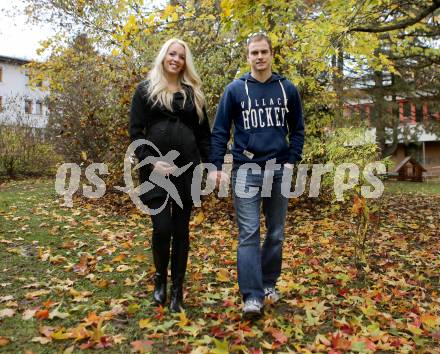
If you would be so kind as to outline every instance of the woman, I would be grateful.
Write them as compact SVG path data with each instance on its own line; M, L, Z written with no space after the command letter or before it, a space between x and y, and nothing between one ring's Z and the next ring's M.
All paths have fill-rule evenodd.
M170 255L171 242L171 272L172 284L170 310L178 313L183 306L183 285L189 250L189 223L192 206L191 193L191 184L194 168L201 160L205 162L208 158L210 142L210 130L205 108L205 100L201 88L201 81L194 67L190 49L184 41L174 38L167 41L162 47L146 80L138 85L132 100L130 124L130 136L132 141L139 139L147 139L155 145L163 156L174 149L180 154L172 161L163 159L146 165L140 169L139 176L141 183L149 180L150 174L163 179L167 179L176 187L183 206L182 209L166 191L157 185L141 196L143 202L152 210L162 210L155 215L151 215L153 227L152 245L154 262L156 271L153 298L157 304L165 304L166 297L167 272ZM142 145L135 152L138 159L154 161L158 154L150 145ZM189 164L191 167L181 174L175 173Z

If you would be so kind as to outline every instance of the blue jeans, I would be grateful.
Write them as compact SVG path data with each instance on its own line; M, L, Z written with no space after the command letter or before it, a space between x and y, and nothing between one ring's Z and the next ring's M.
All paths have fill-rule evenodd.
M282 249L284 234L285 219L289 200L281 194L281 184L283 169L276 171L272 171L273 183L266 184L269 178L263 167L260 172L248 170L246 175L235 166L232 171L232 182L235 206L239 231L239 239L237 255L238 285L244 301L251 299L264 300L264 287L274 287L281 272L282 256ZM260 207L262 203L267 231L264 243L260 247ZM273 186L270 194L264 188L267 184ZM252 194L252 196L246 195L246 193Z

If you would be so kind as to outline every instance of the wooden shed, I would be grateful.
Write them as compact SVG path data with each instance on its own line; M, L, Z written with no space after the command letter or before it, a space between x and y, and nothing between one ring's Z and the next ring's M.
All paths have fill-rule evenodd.
M420 182L423 181L423 172L427 171L420 163L411 156L407 156L399 163L394 172L397 176L398 180L416 181Z

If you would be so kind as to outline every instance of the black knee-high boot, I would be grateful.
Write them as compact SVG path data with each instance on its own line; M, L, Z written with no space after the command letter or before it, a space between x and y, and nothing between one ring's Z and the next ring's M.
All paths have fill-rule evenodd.
M151 215L153 226L152 244L153 258L156 272L154 278L155 285L153 295L153 299L155 303L163 305L166 301L167 276L167 272L170 255L170 244L172 235L173 227L170 204L168 203L163 210L159 214ZM159 197L147 201L147 204L150 209L157 209L162 207L166 201L165 199Z
M189 248L189 244L188 240L184 239L185 240L179 239L181 240L173 240L173 245L171 257L171 271L172 283L170 309L173 312L180 312L183 307L183 285L186 271L188 256Z
M157 242L153 242L153 255L156 271L154 279L154 283L155 285L153 295L153 299L156 304L161 304L163 305L166 301L167 276L167 272L169 260L169 243L155 241Z

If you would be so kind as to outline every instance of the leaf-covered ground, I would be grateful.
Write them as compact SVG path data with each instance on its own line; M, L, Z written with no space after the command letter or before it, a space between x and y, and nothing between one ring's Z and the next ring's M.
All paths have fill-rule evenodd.
M287 222L282 276L279 283L282 298L278 304L266 304L264 317L255 323L243 322L241 318L241 303L236 282L236 263L237 231L231 202L212 198L204 206L204 217L197 209L191 228L191 253L185 293L186 313L176 315L151 303L153 271L150 246L151 230L149 218L128 207L122 215L104 204L75 201L73 209L62 208L51 181L11 182L0 187L0 353L79 353L102 347L106 352L199 353L239 353L299 352L344 353L349 352L380 353L440 353L440 195L419 195L388 194L382 199L379 227L372 232L368 246L371 250L366 267L360 268L353 265L352 236L356 228L349 206L339 208L311 200L303 202L291 200Z

